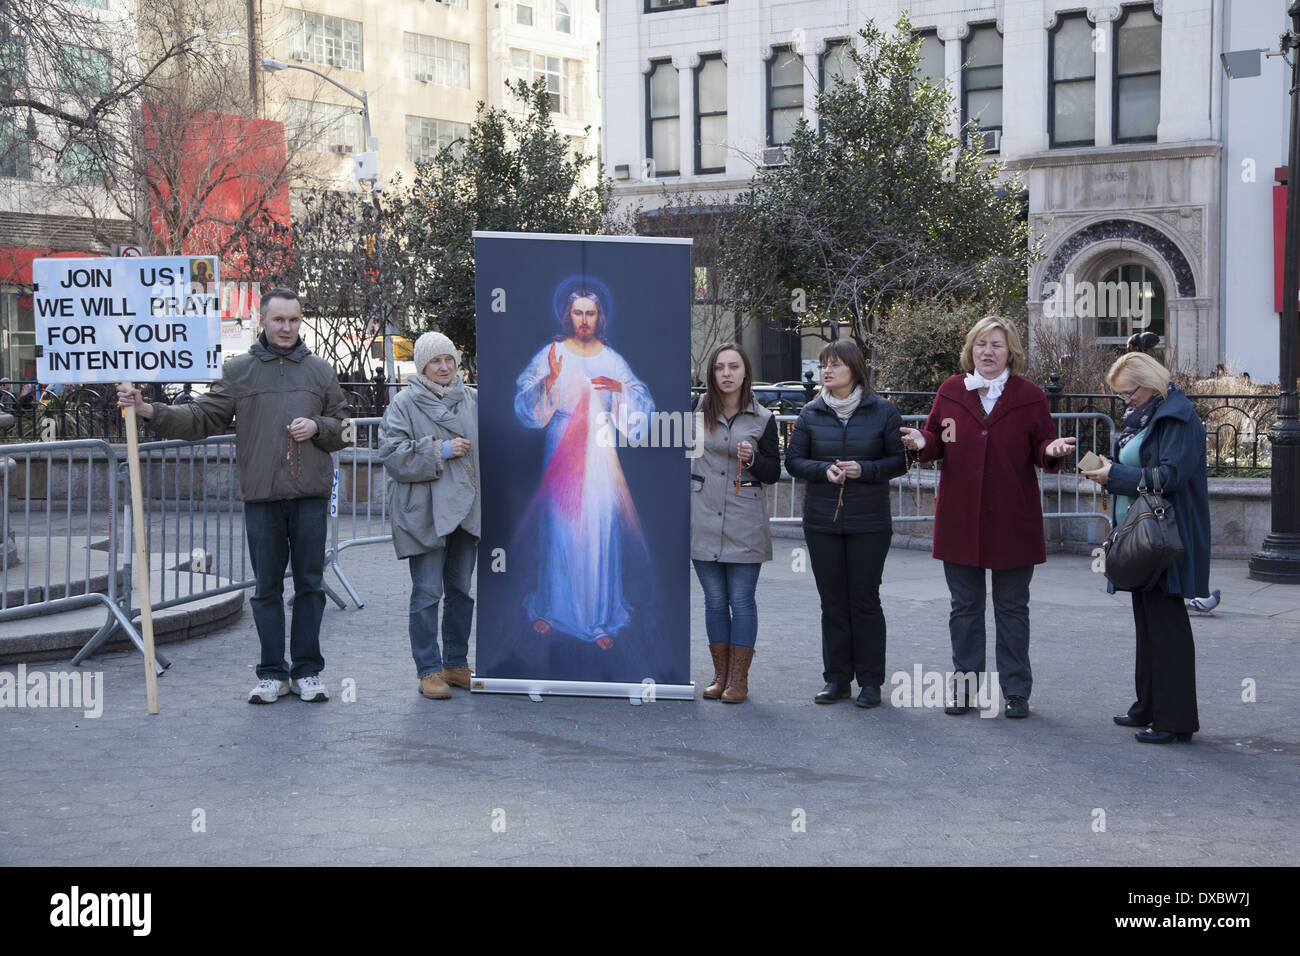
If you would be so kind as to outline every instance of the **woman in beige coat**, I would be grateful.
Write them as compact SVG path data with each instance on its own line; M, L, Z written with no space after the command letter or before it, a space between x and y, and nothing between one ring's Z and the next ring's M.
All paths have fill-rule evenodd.
M456 348L444 334L430 331L419 338L414 347L415 365L421 371L408 377L408 385L390 404L381 421L379 455L387 473L394 546L398 557L408 560L412 589L409 611L409 638L419 680L419 693L434 700L451 697L450 684L469 689L468 644L474 603L469 594L480 533L476 397L459 379ZM445 594L446 599L442 622L444 659L438 648L438 609Z
M705 623L715 674L702 696L730 703L743 702L747 695L747 679L757 637L756 587L761 564L773 557L764 485L780 478L780 461L775 418L754 399L751 386L752 376L748 359L735 342L719 346L708 361L708 386L697 410L703 420L703 432L697 436L700 452L692 466L691 556L705 596Z

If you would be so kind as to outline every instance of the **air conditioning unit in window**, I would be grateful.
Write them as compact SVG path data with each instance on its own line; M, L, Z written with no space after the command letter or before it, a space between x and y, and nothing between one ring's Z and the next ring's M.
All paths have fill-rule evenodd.
M423 73L421 74L416 74L417 81L427 84L434 82L434 74L430 73Z
M761 165L764 167L775 167L787 165L791 157L791 149L786 146L777 146L773 147L767 147L763 149Z
M966 136L966 144L968 148L979 148L985 152L996 152L1000 151L1001 130L982 130L978 131L967 131Z
M342 155L347 155L353 153L353 147L349 145L337 144L329 146L330 152Z

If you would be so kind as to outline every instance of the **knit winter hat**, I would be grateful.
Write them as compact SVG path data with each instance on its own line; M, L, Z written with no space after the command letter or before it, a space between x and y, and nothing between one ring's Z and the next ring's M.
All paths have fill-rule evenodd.
M460 353L448 337L440 332L431 331L423 334L416 341L413 351L413 359L417 372L423 373L427 364L439 355L448 354L453 355L459 365L460 359Z

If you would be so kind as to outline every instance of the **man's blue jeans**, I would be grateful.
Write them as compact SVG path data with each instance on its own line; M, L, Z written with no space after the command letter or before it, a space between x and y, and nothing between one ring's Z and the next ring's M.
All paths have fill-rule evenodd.
M474 602L469 593L476 560L478 539L460 528L445 537L446 547L410 557L408 561L412 584L409 612L409 637L418 678L440 672L444 666L438 643L439 623L439 605L445 595L445 607L443 613L443 647L445 651L445 666L449 668L466 667Z
M256 671L258 678L296 679L319 674L324 666L319 637L325 601L322 578L327 526L328 499L306 498L264 502L245 502L244 517L250 556L256 581L255 594L250 602L261 645L261 660ZM285 663L284 574L291 561L294 589L290 642L292 672Z
M755 645L758 623L755 595L761 563L727 563L695 559L693 562L705 596L705 622L709 644L728 644L752 649Z

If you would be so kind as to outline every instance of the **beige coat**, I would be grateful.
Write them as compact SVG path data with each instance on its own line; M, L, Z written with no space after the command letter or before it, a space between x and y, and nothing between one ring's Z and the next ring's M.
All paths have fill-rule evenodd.
M460 384L452 386L443 400L421 385L414 382L401 391L387 408L380 426L379 456L387 474L394 547L399 559L444 548L446 535L460 527L477 538L481 534L480 501L478 486L479 462L476 396L473 391ZM469 439L471 450L466 456L444 460L441 456L441 441L458 437Z
M747 440L756 450L756 460L741 471L740 481L771 483L780 477L779 457L766 458L758 453L760 441L773 417L769 410L754 401L749 408L738 413L731 424L720 418L711 430L703 429L701 455L692 461L691 559L735 563L760 563L773 558L765 489L761 485L743 486L736 492L737 445Z

